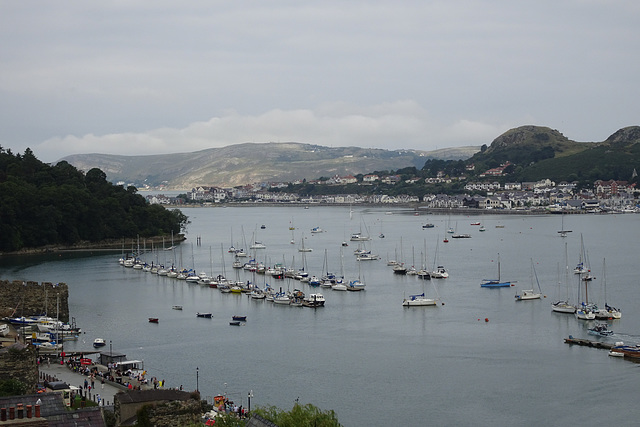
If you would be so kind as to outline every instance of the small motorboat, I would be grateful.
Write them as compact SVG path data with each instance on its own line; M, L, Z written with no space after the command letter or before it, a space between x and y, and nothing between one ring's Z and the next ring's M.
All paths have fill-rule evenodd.
M247 317L248 316L241 316L236 315L232 316L233 321L240 321L245 322Z
M603 324L598 324L593 327L588 329L588 333L593 335L602 336L610 336L614 334L613 331L612 331L608 329L608 325L605 323L601 323Z
M95 348L104 347L106 344L105 340L102 338L96 338L93 343L93 345Z
M174 310L181 310L184 308L180 305L173 305L172 308Z
M212 318L212 313L203 313L197 312L196 315L197 317L206 318Z
M150 318L152 317L148 318L148 321L151 323L157 323L155 324L159 323L159 319L157 318Z
M431 223L427 223L422 226L423 229L434 228L435 226L435 225Z
M609 356L614 357L624 357L624 353L616 351L613 349L611 349L608 354Z
M228 323L232 326L240 326L241 324L241 322L239 321L231 321Z

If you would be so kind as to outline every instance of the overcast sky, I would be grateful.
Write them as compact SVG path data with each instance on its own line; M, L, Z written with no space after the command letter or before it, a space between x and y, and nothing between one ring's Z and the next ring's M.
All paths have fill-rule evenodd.
M507 129L527 124L548 126L577 141L601 141L623 126L640 125L640 2L632 0L535 0L361 1L305 0L242 1L186 0L60 1L0 0L0 145L18 154L30 147L40 160L51 162L69 154L98 153L129 155L188 152L246 142L293 141L332 146L431 149L488 143Z

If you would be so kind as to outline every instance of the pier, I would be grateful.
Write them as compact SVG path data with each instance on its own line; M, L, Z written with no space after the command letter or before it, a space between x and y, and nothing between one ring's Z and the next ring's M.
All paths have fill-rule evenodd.
M569 338L564 338L564 342L571 345L577 345L584 346L601 349L609 350L616 345L614 344L591 340L574 338L570 335Z

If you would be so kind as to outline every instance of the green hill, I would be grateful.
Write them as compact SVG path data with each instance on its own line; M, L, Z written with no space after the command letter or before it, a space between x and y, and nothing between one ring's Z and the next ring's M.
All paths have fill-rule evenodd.
M23 155L14 155L0 146L0 252L12 252L30 248L72 246L82 242L96 243L112 239L159 236L180 233L188 218L178 210L169 211L158 205L151 205L132 187L125 189L107 182L105 173L98 169L91 169L85 174L64 161L52 166L39 161L28 148Z
M593 181L599 179L629 180L635 168L640 167L640 127L636 126L624 128L616 132L605 141L599 143L589 142L578 142L570 140L556 130L538 126L523 126L507 131L492 142L490 147L482 146L481 151L468 160L466 164L475 164L477 174L510 161L513 166L508 169L509 174L502 179L512 181L534 181L546 178L556 181Z

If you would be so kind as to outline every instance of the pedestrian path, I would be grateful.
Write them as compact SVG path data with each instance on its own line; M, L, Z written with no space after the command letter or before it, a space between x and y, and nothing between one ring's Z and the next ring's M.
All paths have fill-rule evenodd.
M63 365L59 363L43 363L39 365L40 379L43 381L48 379L50 381L54 379L65 382L69 385L78 387L84 389L85 379L91 386L91 378L88 376L70 369L67 365ZM103 385L101 382L101 377L95 377L94 384L90 391L87 386L87 398L92 401L97 402L98 394L103 401L103 405L108 406L113 405L114 397L118 392L126 390L126 386L113 382L105 380ZM141 389L150 388L144 385L141 385ZM101 365L93 365L101 367Z

